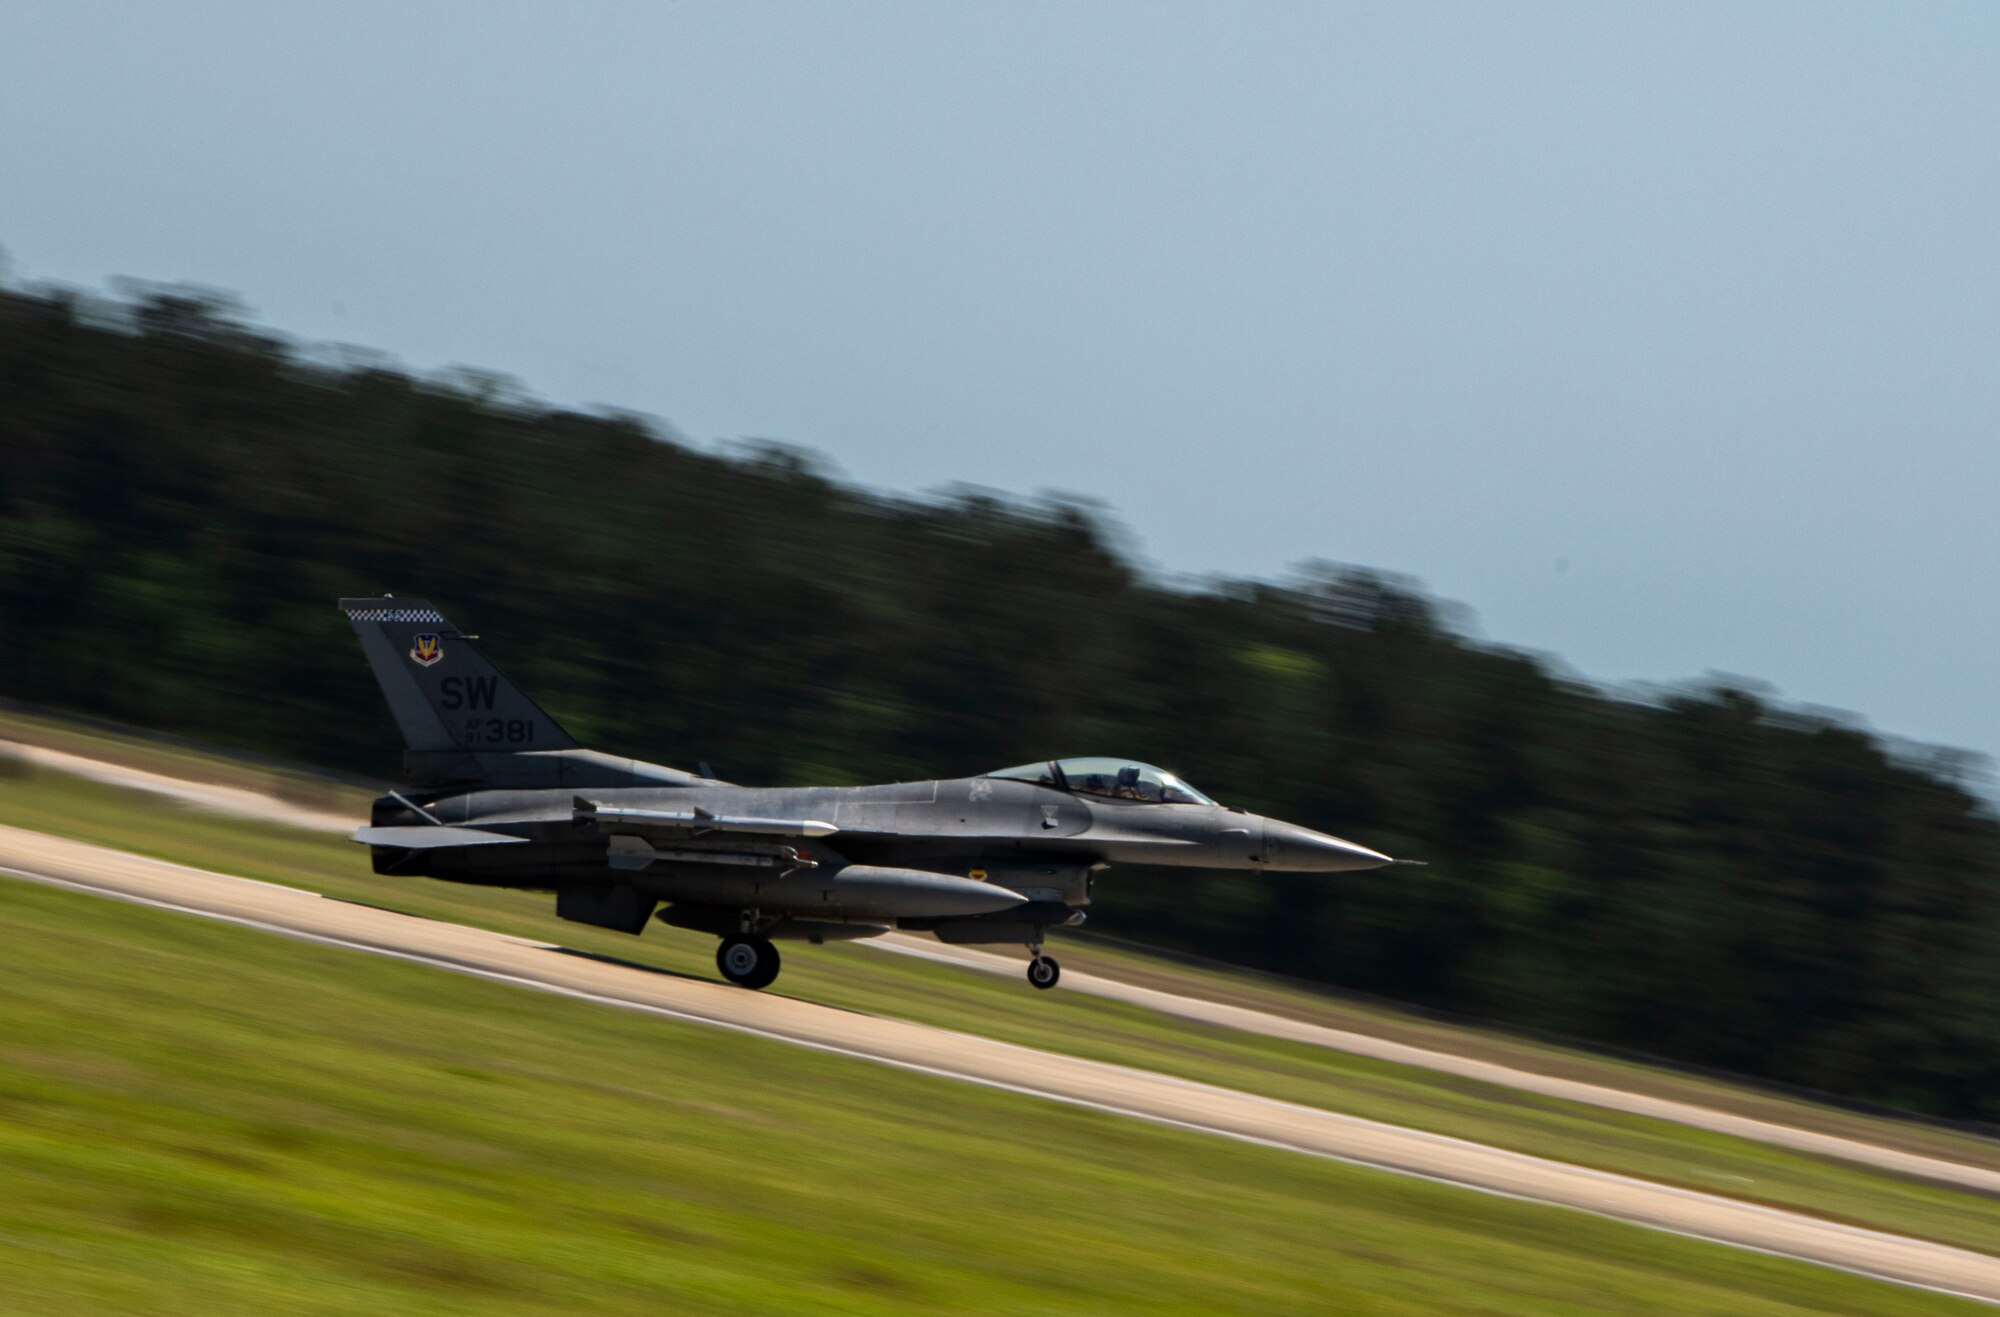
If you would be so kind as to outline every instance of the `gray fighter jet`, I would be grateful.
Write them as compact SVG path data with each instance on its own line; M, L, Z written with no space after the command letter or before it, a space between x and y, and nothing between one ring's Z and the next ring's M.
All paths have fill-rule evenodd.
M1053 988L1060 968L1042 949L1046 929L1082 923L1096 870L1115 863L1316 872L1368 869L1393 862L1382 853L1306 828L1224 807L1167 771L1114 758L1061 758L964 778L858 787L758 788L581 748L426 601L385 597L340 601L406 741L406 787L380 798L354 839L370 846L375 872L554 892L560 917L638 935L654 915L669 925L720 936L717 967L730 982L757 989L772 983L781 965L774 939L862 939L898 929L930 932L946 943L1020 944L1030 948L1029 982Z

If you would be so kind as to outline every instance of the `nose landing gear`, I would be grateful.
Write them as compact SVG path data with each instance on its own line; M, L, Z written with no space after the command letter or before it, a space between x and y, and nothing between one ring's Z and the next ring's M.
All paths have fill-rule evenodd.
M780 971L780 956L774 945L764 937L748 934L739 934L723 938L716 953L717 970L731 982L750 989L762 989L774 981Z
M1058 982L1060 975L1060 968L1055 958L1044 955L1040 943L1029 945L1032 957L1027 970L1027 977L1032 986L1041 990L1053 988Z

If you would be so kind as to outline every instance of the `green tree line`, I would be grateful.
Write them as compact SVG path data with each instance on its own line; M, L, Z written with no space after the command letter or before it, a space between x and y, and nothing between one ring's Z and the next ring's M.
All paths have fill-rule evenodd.
M856 489L792 449L701 452L634 418L542 407L475 375L427 381L379 363L335 365L293 349L202 294L154 290L122 300L0 289L0 694L386 778L395 774L400 742L333 599L385 590L434 599L586 744L685 766L703 758L737 782L857 782L960 774L1052 756L1111 752L1166 764L1223 799L1431 862L1346 876L1256 876L1116 870L1100 886L1092 927L1473 1016L1953 1117L2000 1120L2000 829L1954 755L1888 748L1860 729L1720 685L1639 698L1598 691L1523 655L1470 641L1413 585L1366 571L1315 566L1284 583L1169 584L1138 571L1086 506L964 492L918 499Z

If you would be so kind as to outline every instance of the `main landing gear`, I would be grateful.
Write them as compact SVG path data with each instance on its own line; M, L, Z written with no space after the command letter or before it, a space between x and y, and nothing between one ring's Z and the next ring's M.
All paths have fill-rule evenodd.
M751 934L739 934L726 937L720 943L716 956L717 966L722 975L732 983L751 989L762 989L772 983L778 975L781 963L778 951L769 939Z
M1043 990L1052 989L1057 983L1060 976L1060 967L1054 958L1043 954L1040 945L1030 945L1032 957L1027 969L1027 977L1033 987Z

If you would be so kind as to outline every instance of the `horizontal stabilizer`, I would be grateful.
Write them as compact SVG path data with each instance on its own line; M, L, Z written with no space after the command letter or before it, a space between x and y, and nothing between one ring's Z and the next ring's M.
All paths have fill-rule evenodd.
M446 825L412 825L408 826L375 826L359 828L351 839L368 845L406 849L435 849L482 845L527 842L527 838L489 831Z

